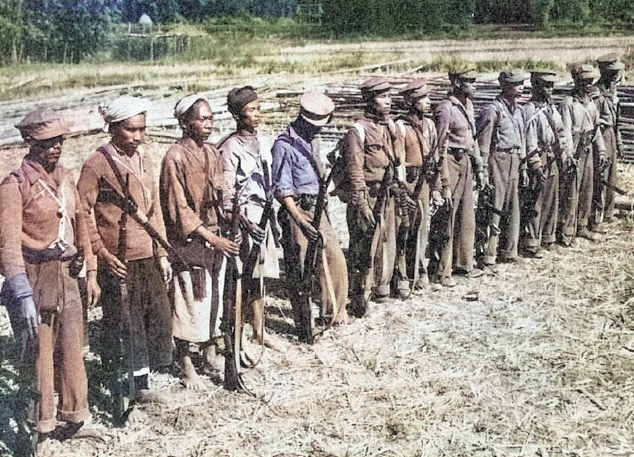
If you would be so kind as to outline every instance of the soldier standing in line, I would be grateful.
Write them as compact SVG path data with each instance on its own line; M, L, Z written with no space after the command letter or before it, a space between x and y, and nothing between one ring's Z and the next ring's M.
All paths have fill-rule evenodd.
M21 346L22 360L33 372L34 382L39 398L29 413L28 421L32 422L41 439L56 429L58 420L67 423L58 432L61 439L81 436L83 423L90 418L87 379L82 353L83 331L82 305L77 280L85 258L87 271L87 304L92 308L96 303L101 292L96 279L97 262L92 250L72 173L58 165L64 137L70 131L53 111L37 111L29 114L16 125L30 149L20 167L3 180L0 186L0 258L5 278L0 296L0 300L7 309L15 337ZM57 393L58 398L56 415L55 398Z
M224 180L222 159L214 146L206 142L212 130L212 113L208 102L202 95L194 94L183 98L176 105L174 113L183 132L183 137L170 147L162 162L160 181L160 199L168 240L188 263L191 268L175 275L169 291L173 312L172 324L176 347L176 359L180 365L185 386L190 389L202 389L204 385L195 370L190 353L190 342L202 345L205 364L219 370L215 340L220 336L220 320L222 316L222 300L224 285L225 267L224 256L238 255L239 245L220 235L220 226L224 223L223 204L223 192L226 187Z
M473 169L478 177L478 185L482 186L484 182L482 161L475 138L475 118L473 104L470 97L473 93L476 74L473 70L449 72L449 77L452 87L446 98L436 108L435 117L440 155L443 159L441 177L447 176L446 210L437 212L432 218L432 240L430 234L430 274L434 283L447 287L454 287L456 283L452 276L453 272L471 277L482 275L482 270L474 269L475 216L473 194Z
M526 128L526 148L530 182L525 195L528 200L522 204L522 208L532 213L524 217L524 230L523 249L525 255L535 258L543 258L542 245L548 249L555 247L559 207L559 174L560 166L566 163L567 152L569 148L566 142L562 118L551 98L555 82L557 78L556 73L548 70L531 71L532 98L522 107Z
M501 91L494 101L481 112L476 125L479 133L478 142L484 166L485 183L490 182L493 188L488 229L488 237L482 261L487 266L494 265L498 259L498 249L500 253L499 260L503 262L519 262L518 246L520 227L519 186L526 187L528 183L524 130L524 121L522 111L517 102L523 91L523 84L527 76L518 72L506 71L500 73L498 79ZM499 250L500 238L502 242ZM478 210L489 210L482 208Z
M244 319L252 324L254 339L260 344L264 344L275 349L275 345L266 334L264 323L264 287L263 278L279 278L279 267L272 228L276 221L271 199L271 174L273 138L269 134L257 130L260 123L260 102L257 94L251 86L231 89L227 97L227 108L237 122L236 130L218 143L218 148L222 156L225 182L227 189L223 194L225 214L232 212L237 203L241 220L242 241L240 249L240 255L244 268L251 271L251 277L243 277L242 287L245 310L250 316ZM250 258L252 249L257 249L258 253L257 258ZM239 193L239 201L235 202L236 193ZM228 287L226 295L230 293L232 287Z
M602 221L608 223L612 221L614 214L614 203L615 191L603 185L600 181L604 181L614 186L617 186L617 160L623 156L623 145L620 132L617 124L620 108L616 88L621 79L625 64L619 61L617 53L611 53L597 58L600 75L600 79L594 84L599 88L601 95L597 100L599 110L601 131L605 145L608 164L606 168L595 180L594 201L593 230L597 230Z
M417 204L417 210L412 213L409 221L410 225L405 242L401 244L402 248L398 250L398 256L405 258L407 273L400 275L411 279L413 290L422 290L428 287L429 281L425 256L428 242L430 210L430 192L435 193L435 201L443 200L440 191L448 202L451 198L451 193L447 168L442 166L438 146L438 136L434 122L428 117L431 113L431 103L428 95L431 89L423 80L414 80L400 92L410 109L408 113L400 117L396 122L399 129L405 129L405 145L405 184L407 191ZM398 269L402 263L400 257L396 263Z
M378 77L369 79L360 85L363 100L366 105L364 115L346 134L342 141L342 154L345 170L345 179L336 191L347 204L346 218L350 240L348 255L348 268L351 285L350 313L356 317L363 317L370 299L378 303L385 302L389 299L396 258L396 200L399 193L397 182L397 168L401 166L401 159L403 155L403 139L398 137L395 124L389 117L391 105L390 85L387 80ZM395 293L403 297L409 296L409 282L407 278L399 278Z
M172 365L172 337L171 308L167 294L166 284L171 280L172 270L165 250L157 244L140 223L132 217L122 218L121 202L116 196L131 200L161 236L166 237L159 199L158 185L152 159L144 153L141 144L145 136L146 118L149 102L135 97L123 96L99 108L111 135L111 141L97 150L84 163L78 183L78 189L93 251L99 260L97 278L102 289L100 304L103 310L103 335L99 344L102 364L115 377L119 371L133 373L135 401L165 401L159 393L149 390L149 370L168 371ZM122 378L117 378L113 387L115 396L128 397ZM127 284L129 302L123 308L122 281ZM119 244L122 224L126 235L125 246ZM120 341L124 342L123 346L125 367L121 370L120 361L122 349ZM121 250L125 250L125 258L118 259Z
M309 243L322 242L321 261L318 268L321 293L322 309L331 308L333 313L332 324L341 324L349 321L346 309L348 290L348 281L346 261L335 232L330 223L327 212L323 212L318 229L313 224L324 173L322 161L316 146L316 137L324 126L330 122L335 106L330 98L320 92L310 91L302 95L300 102L300 114L277 139L273 146L272 178L275 197L279 200L282 206L279 212L279 221L283 231L282 242L284 254L286 281L291 298L299 340L308 342L312 341L312 335L303 333L309 329L303 328L303 323L310 317L303 314L300 294L310 292L301 289L305 286L304 275L305 259ZM330 296L334 296L334 303Z
M589 226L592 207L595 164L600 169L604 169L607 163L606 150L600 127L599 111L596 104L589 95L597 75L596 70L590 65L584 64L575 66L571 70L574 86L572 94L564 98L559 108L561 113L568 144L571 144L571 156L567 158L564 175L562 176L560 202L561 207L559 222L561 229L561 242L563 246L571 246L576 235L592 241L596 240L596 234L590 231Z

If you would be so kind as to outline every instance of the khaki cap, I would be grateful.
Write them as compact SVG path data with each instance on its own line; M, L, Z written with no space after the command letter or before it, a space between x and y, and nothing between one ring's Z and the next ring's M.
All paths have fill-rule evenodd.
M32 139L38 141L50 139L69 133L70 129L66 126L60 117L56 112L49 110L38 110L28 114L15 126L20 132L24 139Z
M520 84L524 82L530 76L525 73L519 70L512 70L508 71L504 71L499 74L498 81L502 84Z
M319 127L323 126L329 123L335 109L335 105L331 98L320 92L316 91L308 91L303 94L300 100L300 116L308 122Z
M426 84L425 80L418 79L411 82L403 89L398 94L409 97L413 99L418 99L423 97L430 93L431 87Z
M619 61L619 57L617 53L609 53L604 55L597 58L597 64L600 69L612 70L616 71L624 69L625 67L624 63Z
M373 77L363 82L359 87L363 93L380 93L388 91L391 89L391 85L386 78L378 77Z
M597 71L592 65L586 64L581 64L579 65L575 65L571 70L571 76L575 79L588 80L595 79L599 76Z
M476 71L472 69L465 70L461 70L449 71L448 75L450 79L455 80L455 79L465 81L475 82L477 75Z
M551 70L534 70L530 72L531 76L531 82L534 83L555 82L558 80L557 73Z

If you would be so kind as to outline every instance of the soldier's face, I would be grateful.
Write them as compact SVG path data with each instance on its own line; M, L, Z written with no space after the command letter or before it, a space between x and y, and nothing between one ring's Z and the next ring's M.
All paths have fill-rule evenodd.
M206 101L199 101L193 105L191 114L187 122L187 126L186 130L190 137L196 141L203 142L207 140L212 132L213 122L213 115L209 105Z
M472 95L474 91L474 82L470 80L460 80L460 78L457 82L457 87L460 92L466 97L468 97Z
M146 127L146 121L145 114L142 113L115 124L111 124L110 129L113 144L130 156L134 154L145 137Z
M260 103L258 99L257 99L244 106L240 113L241 121L245 126L253 130L259 126L261 112L260 107Z
M423 113L427 113L430 111L431 107L431 102L429 96L424 96L424 97L417 99L413 105L414 108L418 111Z
M391 107L391 97L389 92L384 92L376 95L371 103L371 107L375 113L381 115L385 115L389 114Z
M63 135L49 139L36 141L32 143L30 150L31 153L42 166L48 171L53 170L56 166L61 155L63 142Z
M502 85L501 90L505 97L509 99L514 99L518 98L522 95L523 91L523 83L515 84L511 84L507 83Z
M552 96L554 88L554 83L550 82L543 82L542 84L536 85L534 89L542 98L546 99L550 99Z

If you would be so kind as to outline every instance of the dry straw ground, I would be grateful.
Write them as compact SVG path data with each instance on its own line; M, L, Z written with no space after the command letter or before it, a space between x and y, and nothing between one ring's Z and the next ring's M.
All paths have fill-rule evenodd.
M152 375L152 385L170 394L171 404L144 406L145 421L114 429L103 407L104 392L99 385L98 363L92 355L87 356L95 425L104 432L104 441L44 442L39 456L139 456L313 456L629 456L634 454L634 269L634 219L627 212L608 226L608 231L597 244L579 240L573 248L547 253L543 260L528 260L525 265L500 265L498 275L459 281L457 288L419 294L407 300L372 306L368 315L346 326L326 330L313 346L298 344L292 334L291 308L278 284L271 284L267 323L284 352L264 351L260 364L243 376L258 398L223 391L219 373L208 373L205 392L186 391L169 375ZM62 162L76 172L83 158L105 139L103 135L68 140ZM18 164L23 150L0 150L3 174ZM634 192L634 172L627 166L621 168L621 185ZM6 344L9 331L4 311L0 309L0 341ZM333 202L333 218L345 237L341 207ZM1 441L11 435L9 420L0 413ZM462 297L475 290L478 301L466 301ZM156 144L151 149L159 155L165 146Z

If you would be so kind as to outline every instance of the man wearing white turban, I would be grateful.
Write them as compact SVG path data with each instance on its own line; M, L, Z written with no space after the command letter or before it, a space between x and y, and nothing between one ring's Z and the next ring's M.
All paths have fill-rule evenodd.
M144 154L141 145L145 135L146 118L149 102L142 99L126 96L99 107L111 135L111 141L100 148L86 160L77 184L93 251L98 259L98 280L103 292L100 302L103 310L103 329L99 351L105 369L113 372L126 371L134 375L134 401L155 400L159 397L148 389L149 369L163 371L172 365L172 342L171 311L165 284L171 280L171 268L165 252L136 220L125 216L121 208L121 197L125 196L133 202L161 236L166 235L159 201L157 175L153 170L151 158ZM117 378L113 383L114 398L128 396ZM128 286L128 300L122 300L122 280ZM125 369L120 371L121 341L123 345Z
M160 198L168 239L189 263L191 269L176 274L169 291L173 312L173 329L176 345L176 358L182 372L183 382L188 389L203 389L204 385L193 365L189 349L190 343L197 343L203 346L204 361L213 368L219 368L216 353L215 338L221 337L220 328L221 308L225 268L224 256L238 255L239 246L221 235L220 228L224 221L222 210L222 196L226 186L224 182L222 159L214 146L206 142L212 130L212 114L208 101L197 93L184 98L177 103L174 113L183 131L183 135L168 151L162 161L160 181Z

